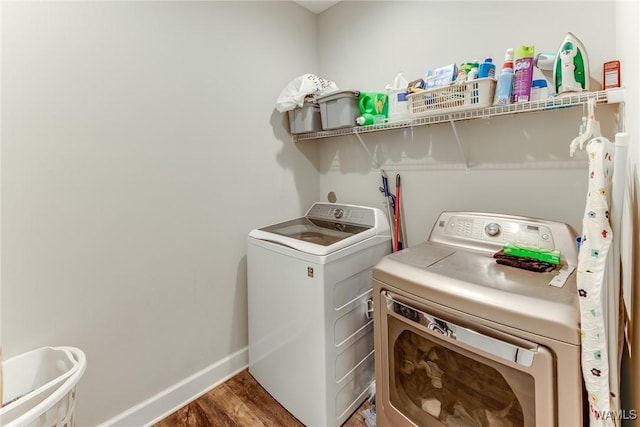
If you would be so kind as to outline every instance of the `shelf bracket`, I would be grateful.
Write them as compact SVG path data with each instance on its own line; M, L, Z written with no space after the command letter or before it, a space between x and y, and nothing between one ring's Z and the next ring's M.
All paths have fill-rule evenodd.
M459 137L453 116L450 113L448 116L451 126L453 130L456 141L462 155L465 167L465 171L468 175L470 172L470 170L468 162L464 151L464 147L463 147Z
M358 140L369 157L374 167L378 170L382 169L381 168L380 164L378 163L367 147L362 138L358 132L355 132L354 134Z

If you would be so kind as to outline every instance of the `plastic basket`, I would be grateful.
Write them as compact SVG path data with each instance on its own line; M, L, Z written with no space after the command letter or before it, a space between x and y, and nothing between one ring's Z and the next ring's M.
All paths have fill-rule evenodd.
M444 87L430 90L423 92L413 93L408 95L410 110L413 117L417 117L489 107L492 104L496 85L496 80L492 78L482 78L459 84L454 84Z
M86 368L86 357L82 351L73 347L43 347L11 358L3 363L3 405L0 411L0 425L7 427L73 427L74 423L75 395L75 388Z

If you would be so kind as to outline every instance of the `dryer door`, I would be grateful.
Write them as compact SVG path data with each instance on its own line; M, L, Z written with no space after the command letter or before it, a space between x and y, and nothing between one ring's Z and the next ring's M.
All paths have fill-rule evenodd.
M554 374L554 358L549 350L537 344L477 324L463 314L425 301L411 300L384 290L380 296L380 316L386 348L382 348L382 393L384 416L392 425L449 426L502 426L515 427L556 426Z

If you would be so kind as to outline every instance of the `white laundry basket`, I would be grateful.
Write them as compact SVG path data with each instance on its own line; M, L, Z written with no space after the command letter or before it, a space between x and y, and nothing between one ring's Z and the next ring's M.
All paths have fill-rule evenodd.
M74 423L75 395L76 386L86 368L86 357L82 351L73 347L43 347L11 358L3 363L3 406L0 410L0 425L7 427L73 427Z

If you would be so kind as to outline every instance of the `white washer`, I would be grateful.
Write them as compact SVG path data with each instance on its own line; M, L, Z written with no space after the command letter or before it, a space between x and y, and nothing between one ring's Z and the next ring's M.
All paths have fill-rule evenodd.
M303 217L251 231L248 237L247 251L248 281L249 372L273 397L306 426L340 426L375 389L375 376L373 322L370 311L372 298L372 268L382 257L391 252L390 228L384 213L379 209L359 206L315 203Z

